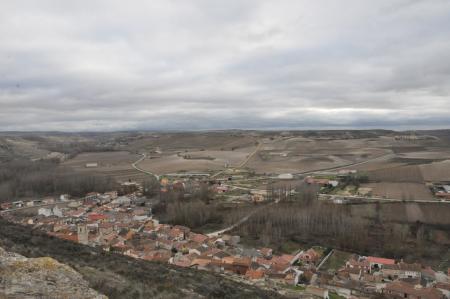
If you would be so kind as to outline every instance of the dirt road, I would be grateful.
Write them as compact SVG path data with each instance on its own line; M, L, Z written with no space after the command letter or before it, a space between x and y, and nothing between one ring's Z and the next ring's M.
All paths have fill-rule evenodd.
M137 166L137 164L144 160L146 158L146 154L142 154L142 157L136 161L131 164L134 169L140 172L153 176L159 181L159 177L158 175L142 169Z

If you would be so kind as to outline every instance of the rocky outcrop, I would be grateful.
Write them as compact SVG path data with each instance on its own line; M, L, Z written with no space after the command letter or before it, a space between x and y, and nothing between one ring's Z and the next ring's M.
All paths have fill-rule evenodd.
M66 298L101 299L106 299L107 297L90 288L82 276L72 268L53 259L48 257L34 258L27 258L18 254L9 252L0 247L0 298L19 298L23 299L34 298Z

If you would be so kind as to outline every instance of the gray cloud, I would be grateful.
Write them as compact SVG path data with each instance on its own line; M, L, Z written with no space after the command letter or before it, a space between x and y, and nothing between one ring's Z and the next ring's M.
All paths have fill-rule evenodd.
M128 3L121 1L45 1L34 2L18 0L0 2L0 130L55 130L68 131L91 130L268 128L429 128L450 126L450 38L450 2L445 0L425 1L384 0L374 1L351 0L343 2L330 0L314 1L135 1Z

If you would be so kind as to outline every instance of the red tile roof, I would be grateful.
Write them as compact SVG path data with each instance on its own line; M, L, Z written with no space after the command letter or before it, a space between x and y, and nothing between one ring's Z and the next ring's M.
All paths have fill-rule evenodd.
M371 264L372 263L387 265L393 265L395 264L395 260L391 259L377 257L373 257L369 256L368 258L367 256L367 262L368 260Z
M286 262L289 263L296 257L294 255L283 254L280 258Z
M439 289L444 289L442 290L450 291L450 283L447 283L439 282L437 283L436 283L435 287Z
M273 262L270 260L265 259L263 258L259 258L259 256L256 260L256 261L259 265L263 265L267 267L268 266L272 265Z
M255 280L264 278L265 274L265 271L261 269L256 270L248 269L245 275L246 277L247 278L251 280Z
M62 239L74 242L78 242L78 235L76 233L72 234L60 233L55 233L49 232L48 234L56 237Z
M211 263L211 259L199 258L194 259L191 263L191 266L197 265L203 267L204 267L210 264Z
M258 250L260 251L262 255L267 256L271 255L273 251L271 248L262 248Z
M399 295L404 296L405 293L409 296L413 296L416 298L439 299L443 298L442 292L435 288L416 288L406 283L400 281L396 281L391 283L387 285L385 289L386 293L394 295Z
M190 233L189 238L190 239L195 242L201 244L205 242L208 238L206 235L198 234L194 233Z
M103 214L93 213L92 213L88 215L89 220L94 221L103 220L107 219L107 216Z
M166 262L170 259L171 255L170 252L163 250L157 250L149 252L141 258L151 261Z

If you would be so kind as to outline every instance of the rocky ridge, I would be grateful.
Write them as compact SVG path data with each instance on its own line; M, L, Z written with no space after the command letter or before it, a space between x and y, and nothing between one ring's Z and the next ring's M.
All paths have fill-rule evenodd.
M100 294L89 287L88 282L83 279L82 275L77 272L72 268L49 257L31 258L27 258L16 253L6 251L0 247L0 298L19 298L23 299L34 298L71 298L75 299L79 298L88 299L107 299L108 297Z

